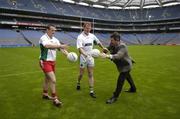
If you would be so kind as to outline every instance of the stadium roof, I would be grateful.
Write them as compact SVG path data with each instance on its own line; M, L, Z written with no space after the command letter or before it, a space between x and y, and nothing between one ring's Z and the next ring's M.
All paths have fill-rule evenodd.
M101 8L120 9L135 9L150 8L159 7L175 5L180 4L180 0L59 0L62 1L72 3L74 3L82 5L91 6Z

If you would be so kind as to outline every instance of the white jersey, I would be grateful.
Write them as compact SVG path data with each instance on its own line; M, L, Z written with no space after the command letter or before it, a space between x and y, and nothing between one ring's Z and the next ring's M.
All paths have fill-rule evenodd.
M51 61L55 61L56 59L56 49L51 49L43 47L48 44L53 44L51 43L60 45L59 39L58 41L55 37L50 38L47 34L44 34L40 39L39 41L41 53L40 56L40 60Z
M99 40L94 34L90 33L87 35L83 32L78 36L77 41L77 49L82 48L87 54L93 49L94 41L97 42L98 45L100 42Z
M85 52L86 54L90 54L91 50L93 49L94 41L98 44L100 43L99 39L93 34L90 33L87 35L83 32L78 36L77 41L77 49L82 48ZM94 65L94 59L95 58L91 57L88 59L84 57L85 56L81 54L80 57L80 66L81 68L85 68L87 66L94 67L95 63Z

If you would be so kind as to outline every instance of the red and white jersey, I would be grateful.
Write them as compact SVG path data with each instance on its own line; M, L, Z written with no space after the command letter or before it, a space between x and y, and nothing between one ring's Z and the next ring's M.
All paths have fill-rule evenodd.
M54 37L50 38L47 34L48 33L45 34L41 37L39 41L41 53L40 56L40 60L51 61L55 61L56 59L56 50L58 49L53 49L45 48L44 46L48 44L55 44L60 45L60 44L59 40Z
M87 35L83 32L78 36L77 41L77 49L82 48L88 55L88 51L89 52L93 49L94 41L97 42L98 45L100 42L99 40L94 34L90 33Z

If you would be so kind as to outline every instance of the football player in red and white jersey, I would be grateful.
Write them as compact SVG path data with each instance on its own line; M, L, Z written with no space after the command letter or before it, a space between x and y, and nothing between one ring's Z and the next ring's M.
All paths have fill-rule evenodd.
M41 53L40 56L40 66L43 71L45 76L43 86L43 99L52 99L54 104L57 106L63 105L62 104L62 103L58 98L56 92L56 81L55 70L56 52L58 49L62 51L63 53L63 54L67 55L68 53L66 49L68 48L68 46L64 44L62 44L53 36L56 30L56 27L53 25L49 25L48 24L46 33L41 37L39 42L40 46ZM52 97L48 95L48 88L50 85L51 93Z

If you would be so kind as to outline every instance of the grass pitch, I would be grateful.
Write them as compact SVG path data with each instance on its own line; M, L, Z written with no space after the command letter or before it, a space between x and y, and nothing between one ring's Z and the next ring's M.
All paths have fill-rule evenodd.
M95 78L95 90L97 95L97 99L92 99L89 95L87 72L84 76L81 85L81 91L76 91L76 81L78 73L78 63L71 63L60 53L58 54L57 59L56 73L57 79L57 88L58 94L61 98L64 104L62 108L58 108L52 105L51 101L44 100L41 98L43 75L39 67L38 61L39 53L39 48L1 48L0 51L0 118L3 119L112 119L179 119L180 117L180 67L180 46L129 46L129 51L132 57L135 59L136 63L131 73L137 87L137 93L131 94L122 92L117 102L111 105L105 104L105 100L111 96L115 88L118 74L115 66L111 61L103 59L96 59L96 65L94 74ZM130 88L129 87L126 81L123 90ZM71 51L75 51L77 52L75 48L72 48Z

